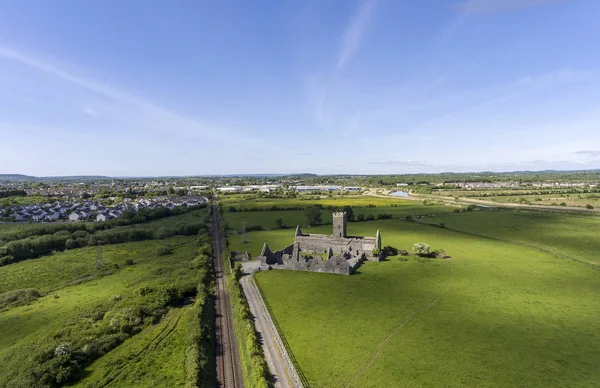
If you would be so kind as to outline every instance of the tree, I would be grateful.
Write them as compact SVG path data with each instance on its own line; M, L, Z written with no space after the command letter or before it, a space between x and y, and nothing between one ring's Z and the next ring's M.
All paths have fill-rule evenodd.
M413 252L417 255L421 257L427 257L430 253L431 249L429 245L425 243L415 243L413 247Z
M355 218L352 207L350 206L346 206L344 207L344 211L346 214L346 218L348 222L354 222L355 220Z
M279 218L275 220L276 228L279 229L285 229L286 227L286 225L283 219Z
M312 226L314 225L318 225L322 223L322 215L321 206L315 205L306 209L305 213L306 215L308 224Z

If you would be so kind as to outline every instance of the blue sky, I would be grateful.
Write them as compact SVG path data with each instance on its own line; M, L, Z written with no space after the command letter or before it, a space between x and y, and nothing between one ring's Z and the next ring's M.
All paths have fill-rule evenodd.
M451 171L573 169L600 168L600 2L587 0L474 0L458 2L436 0L242 1L5 1L0 16L0 173L20 173L41 176L87 174L124 176L225 174L234 173L404 173Z

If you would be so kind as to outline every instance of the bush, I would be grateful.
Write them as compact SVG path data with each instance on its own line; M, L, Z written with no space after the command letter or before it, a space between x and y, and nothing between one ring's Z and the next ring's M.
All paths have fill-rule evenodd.
M426 257L430 255L431 251L431 249L429 245L425 243L415 243L413 247L413 253L420 257Z
M158 256L164 256L169 255L173 252L173 248L170 245L166 244L162 244L155 249L155 254Z
M28 304L40 297L41 297L41 293L36 289L29 288L29 289L12 290L2 294L0 294L0 310L7 308Z
M433 252L434 256L435 257L439 259L445 259L449 258L444 250L437 250Z
M247 226L247 231L261 231L265 229L260 225L253 225L248 227Z
M371 221L375 219L375 217L371 214L370 214L366 216L365 220L367 221Z
M356 220L360 222L365 220L365 216L362 214L360 214L356 216Z
M387 257L388 256L395 256L399 254L399 250L391 246L385 246L382 250L383 255Z
M128 259L125 261L125 265L132 266L130 265L134 265L134 263L133 259Z
M382 213L383 214L378 214L377 218L380 219L392 219L393 217L393 215L392 214L388 214Z
M409 252L405 250L400 250L399 253L401 256L408 256L409 254Z
M587 208L585 209L590 209L590 210L595 208L593 207L595 206L593 206L589 204L588 203L585 207Z

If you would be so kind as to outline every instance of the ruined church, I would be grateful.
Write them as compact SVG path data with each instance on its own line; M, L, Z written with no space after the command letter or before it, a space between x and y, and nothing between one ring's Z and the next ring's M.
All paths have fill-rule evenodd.
M282 269L332 273L350 275L364 260L375 261L380 261L381 237L378 229L375 237L367 237L347 236L346 229L346 212L333 212L333 235L307 234L303 233L299 225L296 229L294 243L278 251L273 252L265 242L259 259L262 266L267 266L274 269ZM326 260L320 255L326 255Z

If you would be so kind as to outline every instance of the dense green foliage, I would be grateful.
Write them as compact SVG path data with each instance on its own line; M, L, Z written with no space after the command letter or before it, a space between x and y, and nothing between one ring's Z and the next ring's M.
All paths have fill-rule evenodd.
M99 244L110 244L166 238L177 235L196 235L202 227L203 221L194 223L181 223L171 228L162 227L156 231L151 228L144 229L138 228L117 227L113 224L108 223L96 224L54 224L33 228L22 228L0 236L0 240L8 241L0 250L0 266L42 256L52 252L98 245ZM155 217L170 214L170 210L164 207L167 211L156 209ZM19 239L15 238L24 236L32 236ZM105 230L97 230L100 226Z

